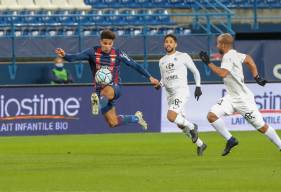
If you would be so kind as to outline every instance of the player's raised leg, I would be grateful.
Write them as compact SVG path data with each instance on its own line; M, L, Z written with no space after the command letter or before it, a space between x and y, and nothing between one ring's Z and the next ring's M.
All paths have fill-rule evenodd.
M207 148L207 145L203 143L203 142L198 136L198 127L196 124L192 123L185 119L182 115L175 112L171 110L168 110L167 117L169 121L175 123L181 130L182 128L183 133L189 137L191 137L192 142L196 144L197 146L197 153L199 156L203 155L204 150Z
M227 96L224 97L219 99L219 100L211 109L207 116L207 118L210 123L220 135L224 137L226 141L227 141L224 149L222 153L222 156L224 156L228 154L234 146L235 147L239 143L237 139L234 137L232 135L227 129L225 126L224 122L220 117L227 115L233 114L234 112L234 108L229 97Z
M262 115L259 110L258 110L254 101L254 99L252 99L250 105L249 102L241 106L244 106L240 108L244 109L248 109L245 111L243 110L239 111L250 124L260 132L264 134L269 140L277 146L280 151L281 149L281 142L280 138L274 129L270 126L264 122Z
M226 128L223 120L222 119L217 117L213 112L209 112L207 118L208 120L211 124L216 130L218 132L227 140L227 142L222 154L222 156L224 156L228 154L234 146L238 145L238 143L239 143L237 139L231 135L231 134Z
M270 126L267 124L266 124L261 128L257 130L259 131L265 135L269 140L277 146L280 151L281 151L281 142L280 138L276 132L275 129L274 129Z
M119 96L119 90L117 86L105 86L101 91L100 95L101 95L99 100L101 111L110 127L114 128L115 127L126 124L134 123L136 124L140 124L145 131L147 128L147 124L143 118L143 114L139 111L134 115L117 115L115 107L115 101Z
M108 111L104 113L104 118L105 116L106 121L111 128L117 127L121 125L130 124L140 124L143 129L146 130L147 130L147 124L144 119L143 120L142 113L139 111L137 111L135 115L117 115L116 110L116 109L113 105Z

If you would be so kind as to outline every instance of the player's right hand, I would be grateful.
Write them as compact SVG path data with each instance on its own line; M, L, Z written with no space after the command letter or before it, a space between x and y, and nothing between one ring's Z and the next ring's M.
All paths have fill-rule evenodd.
M159 81L155 78L151 76L150 75L149 79L151 83L154 87L159 84Z
M258 85L259 84L261 86L265 86L265 85L267 82L268 81L264 79L258 75L254 78Z
M157 90L159 90L162 86L163 88L163 85L161 81L157 84L153 86L155 87L154 88Z
M59 48L58 47L55 51L56 54L60 57L64 57L65 55L65 51L63 49Z
M210 62L210 59L207 53L208 52L201 51L199 54L199 56L203 63L204 62L207 66Z

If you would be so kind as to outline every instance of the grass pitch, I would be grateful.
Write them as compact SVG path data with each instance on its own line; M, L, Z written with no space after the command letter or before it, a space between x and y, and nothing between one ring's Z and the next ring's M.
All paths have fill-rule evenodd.
M220 155L225 145L225 141L216 133L201 133L200 137L209 145L203 157L196 157L196 147L181 134L170 133L120 134L86 135L42 136L30 137L0 137L0 192L21 191L47 192L51 191L112 192L181 192L219 192L236 192L240 191L247 192L271 192L281 191L281 154L274 145L258 132L234 132L233 135L237 137L240 143L228 156L224 157Z

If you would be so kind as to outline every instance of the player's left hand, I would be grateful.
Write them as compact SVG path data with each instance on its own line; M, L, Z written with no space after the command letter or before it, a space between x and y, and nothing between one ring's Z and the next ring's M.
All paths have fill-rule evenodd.
M262 86L266 86L265 85L267 82L268 81L264 79L258 75L255 77L254 78L257 83L258 84Z
M198 102L199 98L202 94L201 87L196 87L194 94L195 98L195 100L196 98Z

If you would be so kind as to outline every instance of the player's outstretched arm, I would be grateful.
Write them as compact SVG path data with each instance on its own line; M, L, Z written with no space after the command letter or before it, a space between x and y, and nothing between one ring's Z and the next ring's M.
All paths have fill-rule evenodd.
M255 80L257 83L258 84L262 86L264 86L267 82L267 80L266 80L261 77L260 76L258 73L256 65L254 61L251 56L247 55L244 61L244 62L248 67Z
M226 69L218 67L210 61L210 59L207 53L208 52L201 51L199 54L199 56L203 63L207 65L214 73L223 78L225 78L229 73L230 72Z
M195 99L198 101L200 96L202 95L201 86L200 88L201 84L201 77L199 72L193 61L189 55L187 55L186 60L187 60L186 65L187 69L189 69L193 74L196 86L194 94ZM209 63L209 61L206 62Z
M69 54L65 53L65 51L63 49L59 48L58 47L55 51L56 54L60 57L64 58L65 60L70 62L75 61L85 60L89 60L91 52L91 49L87 49L79 53L73 54Z
M126 52L121 51L119 56L120 56L121 61L123 62L130 67L134 69L141 74L149 79L151 78L149 77L152 77L148 71L142 66L137 63L125 53Z

